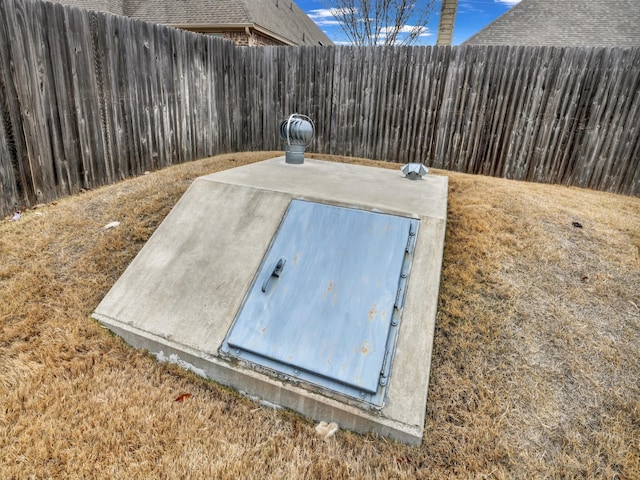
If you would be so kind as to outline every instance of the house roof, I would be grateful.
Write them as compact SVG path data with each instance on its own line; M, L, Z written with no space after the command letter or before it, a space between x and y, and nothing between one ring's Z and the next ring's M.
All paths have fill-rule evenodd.
M47 0L55 3L82 8L88 10L92 10L110 13L116 15L124 15L123 10L123 2L128 0Z
M640 0L523 0L463 43L467 45L520 45L543 46L593 46L626 47L640 46Z
M299 45L329 45L334 44L321 29L291 0L53 0L60 3L129 17L151 22L164 24L188 29L201 30L217 27L252 27L290 44Z

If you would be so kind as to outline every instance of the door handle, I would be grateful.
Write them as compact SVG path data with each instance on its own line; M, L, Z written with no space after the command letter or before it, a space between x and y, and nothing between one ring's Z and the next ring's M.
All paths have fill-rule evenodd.
M266 293L269 284L271 280L275 277L277 280L280 276L286 263L286 259L282 256L277 262L271 274L264 282L261 289L263 293Z

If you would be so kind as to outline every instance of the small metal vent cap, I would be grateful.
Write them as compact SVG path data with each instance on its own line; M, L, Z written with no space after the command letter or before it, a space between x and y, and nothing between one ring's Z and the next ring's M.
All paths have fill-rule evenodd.
M421 179L423 175L427 174L429 170L426 166L420 163L409 163L402 166L401 170L409 180L417 180Z
M313 141L315 129L313 122L309 117L300 114L294 113L285 120L280 123L279 132L281 138L285 143L285 153L286 163L297 164L302 164L304 161L304 156L305 148Z

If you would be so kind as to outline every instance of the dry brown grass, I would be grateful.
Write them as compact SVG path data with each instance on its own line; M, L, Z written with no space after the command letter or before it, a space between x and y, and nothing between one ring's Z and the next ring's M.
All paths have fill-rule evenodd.
M315 435L313 423L294 414L258 406L240 395L132 349L88 317L195 176L274 156L272 151L222 156L170 168L26 212L21 221L0 223L0 478L594 478L640 479L640 200L579 189L530 184L450 173L449 211L424 444L420 449L343 431L326 441ZM122 223L116 230L101 229L114 219ZM359 160L336 159L396 168L392 165ZM183 392L193 395L182 402L174 401ZM575 220L585 228L572 227Z

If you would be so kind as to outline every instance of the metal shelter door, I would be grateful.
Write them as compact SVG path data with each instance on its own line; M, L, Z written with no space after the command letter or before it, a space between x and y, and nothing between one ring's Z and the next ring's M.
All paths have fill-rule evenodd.
M357 397L374 396L382 384L381 375L390 359L393 345L389 345L390 329L397 324L409 268L412 242L416 234L418 221L407 218L298 200L292 200L252 286L221 350L278 371Z

